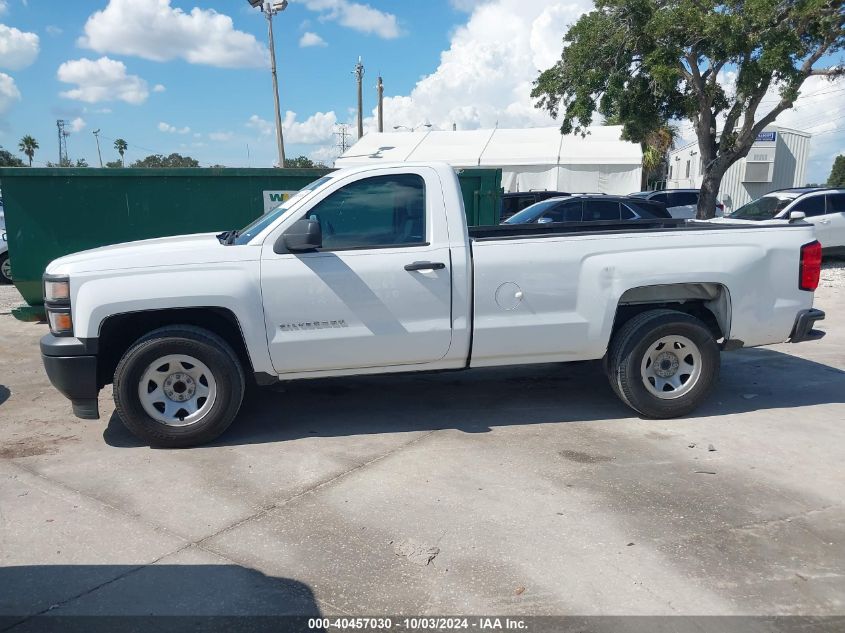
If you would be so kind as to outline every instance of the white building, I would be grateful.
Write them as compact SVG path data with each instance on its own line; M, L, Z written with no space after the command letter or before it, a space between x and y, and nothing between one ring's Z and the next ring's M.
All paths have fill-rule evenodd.
M729 212L774 190L806 185L805 177L811 134L802 131L778 126L768 126L759 136L746 157L738 161L728 169L721 183L719 198L725 205L725 211ZM696 141L673 150L669 153L669 172L667 180L667 189L689 188L700 188L703 178L703 166Z
M590 127L587 135L561 135L557 127L518 129L485 129L462 131L427 131L372 133L365 135L335 162L336 167L393 162L444 161L457 168L486 167L503 169L502 184L506 192L534 190L554 190L574 192L597 192L613 194L626 194L640 190L642 153L639 144L620 140L621 126Z

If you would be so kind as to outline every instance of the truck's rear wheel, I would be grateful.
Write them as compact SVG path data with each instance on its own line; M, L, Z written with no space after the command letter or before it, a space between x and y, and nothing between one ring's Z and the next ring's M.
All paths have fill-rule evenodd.
M191 326L168 326L154 331L140 339L124 354L117 367L114 377L114 396L117 412L126 427L135 435L153 445L167 447L185 447L210 442L225 431L235 418L243 397L245 382L243 371L236 354L221 338L206 330Z
M646 417L655 418L670 418L685 415L697 407L706 397L719 377L720 353L713 334L701 320L681 312L661 309L642 313L629 320L613 337L607 359L608 375L612 388L625 403Z

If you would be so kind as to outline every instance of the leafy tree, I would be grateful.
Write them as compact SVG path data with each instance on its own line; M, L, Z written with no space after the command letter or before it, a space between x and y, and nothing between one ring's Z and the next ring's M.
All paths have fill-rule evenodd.
M23 167L24 165L23 161L19 158L15 156L8 151L0 147L0 167Z
M64 157L59 163L57 163L50 161L46 161L46 167L51 168L67 168L73 166L70 160Z
M845 187L845 155L840 154L835 159L829 176L827 182L827 187Z
M303 155L301 155L295 158L286 158L284 162L284 168L312 168L316 165L311 159Z
M114 161L109 161L105 163L105 167L108 168L123 168L124 166L123 162L120 160L116 160Z
M122 165L125 165L124 157L125 153L128 149L128 144L123 138L119 138L114 141L114 147L119 153Z
M78 158L80 159L77 159L74 166L78 168L86 168L91 166L87 163L87 160L83 158Z
M183 156L177 153L173 153L168 156L157 154L148 156L142 160L138 160L132 163L131 167L136 168L195 168L200 166L198 161L188 156Z
M19 150L27 156L29 161L29 166L31 167L36 150L39 149L39 145L36 139L30 135L25 135L21 140L19 144Z
M622 121L624 138L640 142L670 119L690 119L695 130L704 169L697 218L713 217L720 181L729 167L748 153L758 134L782 112L792 107L806 78L819 74L833 79L845 74L845 67L819 68L820 59L845 48L845 13L839 0L596 0L596 9L580 17L565 36L561 60L538 76L531 94L554 117L562 113L562 133L584 132L596 113ZM770 88L776 93L776 105L763 114L757 111Z

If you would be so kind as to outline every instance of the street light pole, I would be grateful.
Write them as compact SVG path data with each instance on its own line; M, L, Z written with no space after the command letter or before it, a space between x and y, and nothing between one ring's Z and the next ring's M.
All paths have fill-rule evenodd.
M282 123L279 94L273 27L273 17L287 8L288 0L278 0L261 2L261 0L248 0L251 6L260 9L268 21L268 34L271 64L275 110L276 137L279 163L279 167L284 169L285 158Z
M273 17L276 11L268 4L265 5L265 14L268 20L269 43L271 59L271 70L273 82L273 89L275 108L276 137L279 159L279 167L284 169L285 159L282 122L280 108L280 103L275 52L273 25ZM287 3L285 2L280 10L283 10Z

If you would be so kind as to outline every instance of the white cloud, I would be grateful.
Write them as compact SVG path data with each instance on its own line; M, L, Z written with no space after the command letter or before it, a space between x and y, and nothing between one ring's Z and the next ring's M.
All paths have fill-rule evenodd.
M369 5L347 0L299 0L310 10L320 13L320 21L335 21L344 26L363 33L376 35L384 39L393 39L402 35L395 15L376 9Z
M331 139L337 122L336 114L332 111L327 113L317 112L301 123L296 120L296 112L287 111L283 121L283 128L286 143L299 144L315 144Z
M328 45L323 38L317 34L309 31L304 33L299 40L299 45L301 48L312 47L324 47Z
M15 103L21 99L21 94L17 87L13 78L6 74L0 72L0 116L4 115Z
M228 141L232 139L234 135L232 132L213 132L208 135L211 140L219 142L223 142Z
M284 139L286 144L317 144L331 139L334 131L334 127L337 123L337 115L332 111L327 113L317 112L305 120L300 122L296 120L297 116L294 111L287 111L283 120ZM275 135L275 124L254 114L247 120L246 127L257 130L261 136Z
M338 148L334 145L324 145L311 152L308 157L313 161L324 164L328 166L333 166L335 160L338 156Z
M162 93L166 91L166 87L162 84L156 84L153 88L153 92L156 93Z
M96 12L89 17L84 28L84 35L78 39L78 45L103 53L133 55L156 61L167 61L179 58L191 63L230 68L263 66L267 57L267 49L251 34L235 29L231 17L213 10L194 7L189 13L171 6L171 0L110 0L105 9Z
M8 5L7 0L0 0L0 16L4 15L8 10Z
M396 125L415 126L428 119L438 129L450 129L455 122L460 130L484 127L525 127L556 124L544 111L536 109L530 95L532 83L540 72L554 63L560 56L563 35L582 13L592 9L593 3L589 0L489 0L485 2L458 2L455 7L473 10L466 24L458 28L452 36L449 49L442 53L439 66L432 74L421 79L409 94L385 98L385 118L388 129ZM376 124L374 116L366 120L367 131L375 130Z
M149 93L146 81L135 75L129 75L123 63L106 57L102 57L97 60L84 59L65 61L59 68L57 74L59 80L65 83L77 84L76 88L60 93L61 97L92 103L111 101L122 101L135 105L143 103L147 98Z
M63 29L57 26L53 25L46 25L45 30L49 35L53 36L57 36L63 34Z
M161 132L184 135L189 134L191 130L190 127L186 126L182 128L178 128L165 122L160 122L157 127Z
M19 70L27 67L33 63L38 56L40 48L38 34L21 31L15 28L0 23L0 68L11 70Z
M263 119L257 115L253 114L249 119L245 125L250 128L258 131L263 136L269 135L274 133L274 124L269 121Z
M72 133L77 133L83 130L87 125L86 121L80 117L76 117L71 121L69 126Z

